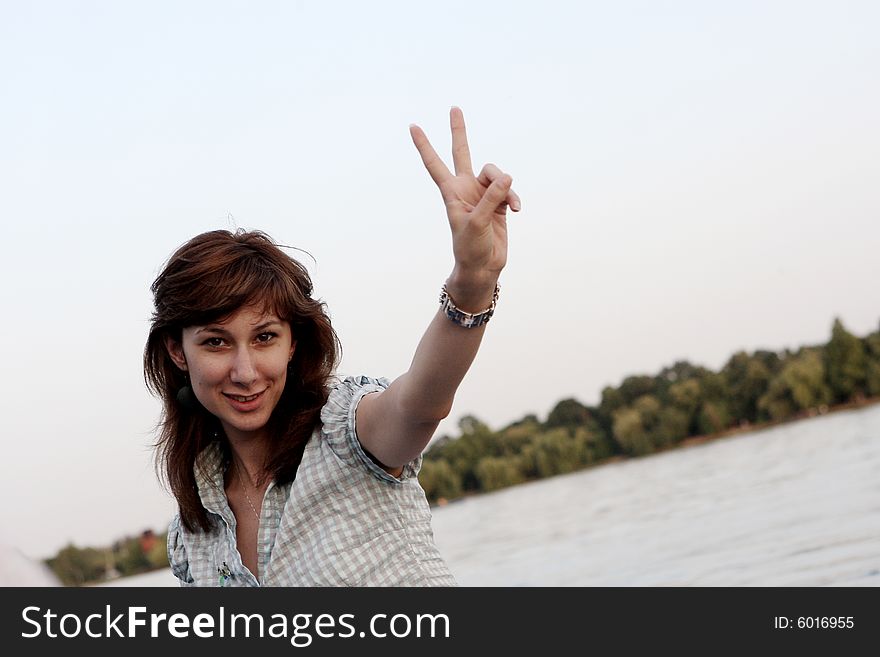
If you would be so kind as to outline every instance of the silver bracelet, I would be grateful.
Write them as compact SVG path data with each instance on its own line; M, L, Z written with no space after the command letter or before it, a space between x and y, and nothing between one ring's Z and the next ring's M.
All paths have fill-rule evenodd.
M443 285L440 296L441 309L450 320L461 327L468 328L475 328L487 323L493 315L500 292L500 286L496 283L490 307L478 313L469 313L462 310L457 307L449 295L446 284Z

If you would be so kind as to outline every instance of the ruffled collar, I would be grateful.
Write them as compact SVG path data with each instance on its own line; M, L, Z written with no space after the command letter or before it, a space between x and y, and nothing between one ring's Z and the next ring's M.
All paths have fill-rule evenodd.
M226 497L224 477L227 466L227 461L224 450L219 440L214 440L197 456L194 466L194 473L198 492L203 506L209 511L216 513L222 517L230 524L234 524L234 519Z

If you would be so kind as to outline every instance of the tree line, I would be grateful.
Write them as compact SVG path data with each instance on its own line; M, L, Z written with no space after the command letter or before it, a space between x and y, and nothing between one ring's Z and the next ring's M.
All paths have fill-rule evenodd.
M138 536L123 538L106 547L80 547L70 544L60 550L55 556L44 561L65 586L80 586L148 572L169 566L166 550L167 533L156 535L152 530L146 530Z
M628 376L619 386L603 388L598 406L587 406L572 398L558 402L544 421L532 414L496 432L472 415L459 420L459 437L444 436L433 442L425 454L419 479L431 504L573 471L615 458L642 456L672 447L689 438L713 436L727 432L822 413L836 405L861 402L880 395L880 330L860 338L849 332L836 318L827 344L782 351L736 352L718 372L682 360L661 370L657 375Z

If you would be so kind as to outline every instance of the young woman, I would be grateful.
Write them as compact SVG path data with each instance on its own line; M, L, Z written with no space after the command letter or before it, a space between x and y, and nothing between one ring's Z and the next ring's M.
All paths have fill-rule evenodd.
M429 507L417 479L422 452L440 422L450 411L455 393L476 354L498 296L497 280L507 258L506 211L521 209L509 176L490 164L473 174L462 113L453 107L451 116L454 174L447 169L420 128L411 125L411 135L427 169L441 191L452 232L455 265L441 292L441 305L418 346L409 370L392 382L361 376L334 383L332 376L338 357L338 342L322 303L312 298L312 284L304 267L284 253L264 233L215 231L194 237L173 255L152 286L155 308L144 357L147 384L165 404L157 458L180 508L168 531L168 552L172 570L184 586L384 585L456 585L453 577L434 544Z

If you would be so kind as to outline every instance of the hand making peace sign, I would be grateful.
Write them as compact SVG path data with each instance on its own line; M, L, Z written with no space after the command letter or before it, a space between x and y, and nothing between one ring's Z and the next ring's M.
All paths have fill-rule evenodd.
M469 276L497 279L507 260L507 236L506 213L508 205L515 212L521 209L520 198L511 190L512 178L493 164L486 164L476 178L473 173L463 114L459 108L453 107L450 112L453 159L455 175L451 173L438 155L421 129L415 125L410 126L411 136L429 173L439 188L445 204L453 238L453 252L457 269Z

